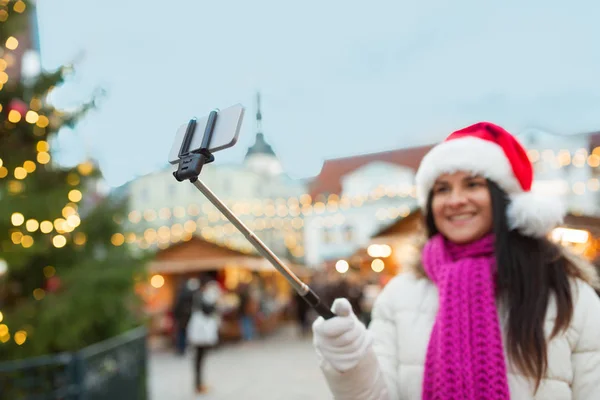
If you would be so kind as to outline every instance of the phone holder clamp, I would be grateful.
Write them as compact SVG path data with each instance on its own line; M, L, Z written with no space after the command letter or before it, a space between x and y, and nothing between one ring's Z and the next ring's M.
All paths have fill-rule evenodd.
M214 156L209 150L210 143L218 115L217 111L212 111L209 115L200 148L190 152L189 149L197 127L197 120L194 118L189 121L181 147L179 153L179 162L177 171L173 172L174 177L179 181L190 180L192 183L196 181L204 165L214 161Z

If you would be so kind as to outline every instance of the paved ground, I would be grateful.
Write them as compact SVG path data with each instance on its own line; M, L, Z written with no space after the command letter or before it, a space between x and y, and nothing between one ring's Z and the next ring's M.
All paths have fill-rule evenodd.
M180 358L167 350L154 350L150 358L150 380L151 400L194 400L198 399L215 400L231 399L250 400L296 400L331 399L330 395L317 363L310 338L300 339L292 326L283 328L277 333L267 338L252 343L227 345L215 350L207 356L205 364L206 383L211 387L210 393L203 395L195 395L193 390L192 351Z

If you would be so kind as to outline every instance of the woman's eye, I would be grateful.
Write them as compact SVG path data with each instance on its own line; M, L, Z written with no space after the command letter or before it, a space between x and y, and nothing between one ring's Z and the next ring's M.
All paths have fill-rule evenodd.
M434 194L441 193L442 193L448 190L448 188L446 187L438 187L434 188Z
M484 185L482 184L484 183L476 181L472 181L468 183L468 187L472 188L476 187L480 187Z

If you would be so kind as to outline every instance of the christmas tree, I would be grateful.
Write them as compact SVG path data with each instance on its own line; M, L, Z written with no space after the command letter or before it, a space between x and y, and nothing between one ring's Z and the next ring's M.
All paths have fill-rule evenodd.
M48 93L61 85L70 71L69 66L50 72L40 72L35 76L22 79L19 65L24 50L19 48L19 38L25 38L32 6L29 2L0 0L0 360L14 359L64 351L72 351L116 335L140 323L140 306L134 291L135 281L142 279L140 272L142 259L132 256L125 236L119 232L119 218L127 212L124 200L113 196L99 196L95 188L101 176L94 163L89 160L70 168L61 167L53 158L53 139L61 128L74 126L94 104L93 100L71 112L61 112L46 101Z

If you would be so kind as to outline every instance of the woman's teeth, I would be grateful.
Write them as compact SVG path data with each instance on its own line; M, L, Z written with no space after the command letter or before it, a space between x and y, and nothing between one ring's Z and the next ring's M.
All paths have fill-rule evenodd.
M471 218L475 214L471 213L467 213L469 214L463 214L451 216L449 219L452 221L457 220L465 220Z

